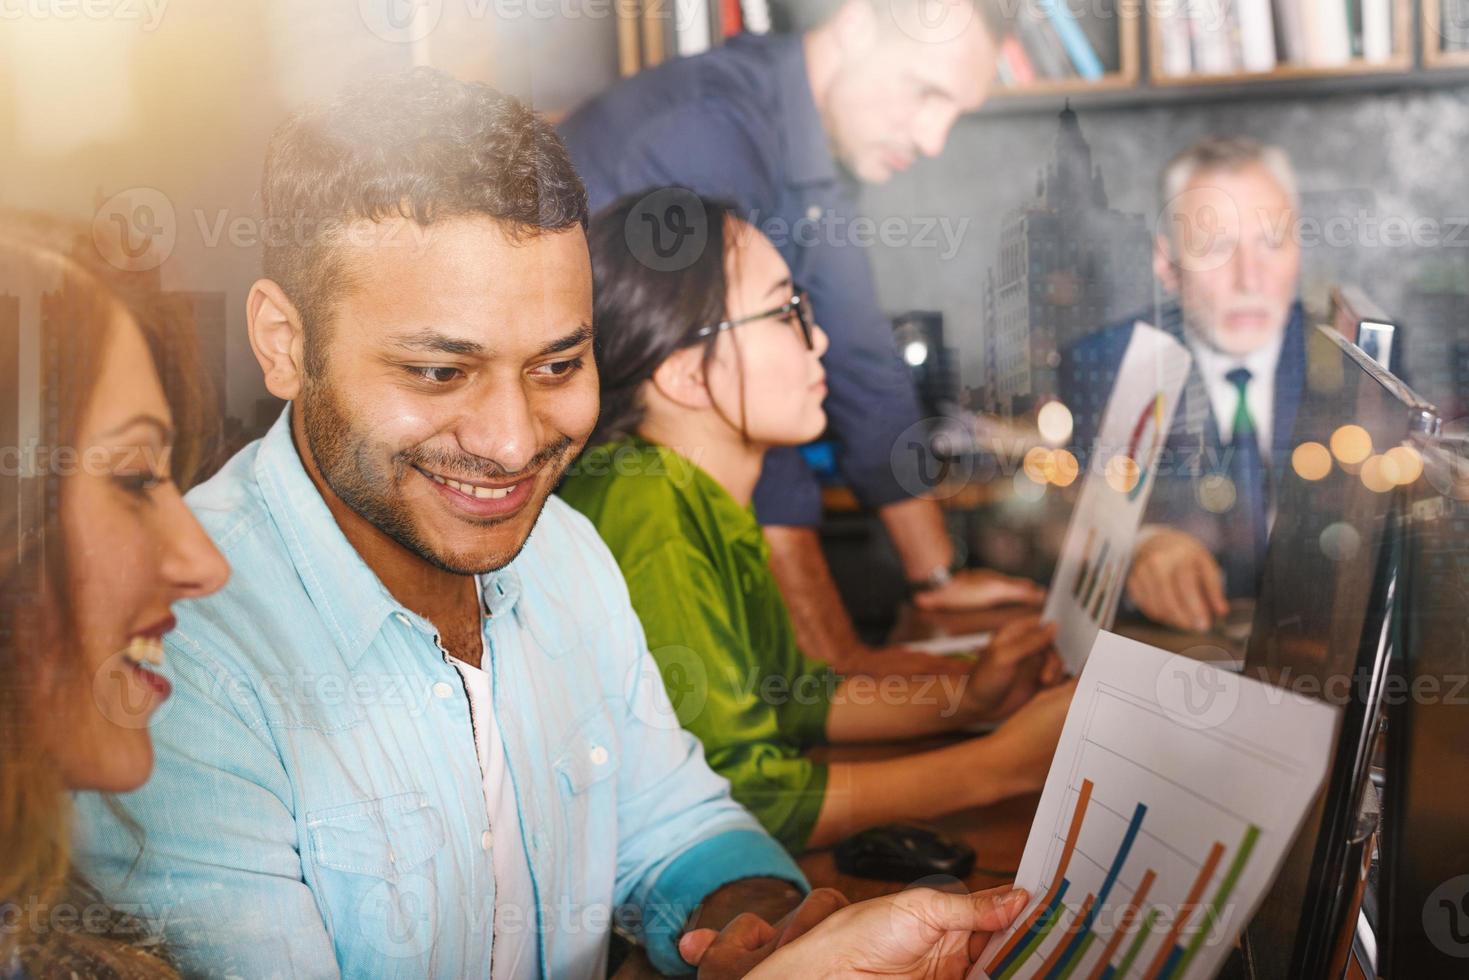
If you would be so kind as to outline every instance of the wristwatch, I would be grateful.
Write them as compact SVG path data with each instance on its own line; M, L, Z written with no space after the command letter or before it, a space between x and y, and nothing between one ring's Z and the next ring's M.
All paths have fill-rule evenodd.
M953 571L948 565L939 565L923 579L916 581L909 582L910 592L915 593L933 591L941 588L948 584L953 578Z

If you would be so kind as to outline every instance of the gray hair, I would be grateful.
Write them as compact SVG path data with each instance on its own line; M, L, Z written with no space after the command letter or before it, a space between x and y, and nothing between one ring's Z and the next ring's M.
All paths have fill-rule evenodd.
M1175 200L1183 194L1193 179L1201 173L1216 172L1234 173L1253 165L1260 165L1274 178L1287 197L1293 210L1299 210L1300 198L1296 174L1288 155L1281 148L1244 136L1210 136L1197 141L1172 159L1164 169L1161 180L1161 191L1166 217L1171 213Z

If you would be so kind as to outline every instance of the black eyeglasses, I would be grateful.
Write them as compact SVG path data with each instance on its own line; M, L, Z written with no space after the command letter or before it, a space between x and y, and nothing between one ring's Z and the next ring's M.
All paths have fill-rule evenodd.
M695 332L694 338L701 339L752 322L769 318L780 318L790 322L792 318L799 329L803 340L808 350L814 350L813 324L810 312L808 297L804 291L798 289L787 302L771 310L734 319L722 321L716 324L704 327Z

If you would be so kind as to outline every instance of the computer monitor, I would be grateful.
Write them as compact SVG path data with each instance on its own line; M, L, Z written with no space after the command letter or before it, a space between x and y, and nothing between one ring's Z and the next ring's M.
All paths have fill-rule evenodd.
M1422 460L1424 438L1436 432L1436 411L1394 376L1334 330L1319 327L1308 336L1306 387L1295 426L1292 457L1273 468L1275 516L1244 672L1337 705L1342 709L1331 774L1313 812L1308 816L1267 899L1245 934L1246 954L1253 976L1265 980L1323 977L1344 956L1339 937L1350 935L1351 913L1365 870L1364 836L1358 826L1380 714L1401 565L1400 514L1405 486Z
M1469 440L1450 432L1428 451L1424 476L1410 491L1404 516L1399 627L1385 705L1387 730L1376 926L1379 974L1392 977L1462 976L1469 971L1469 784L1462 773L1469 756L1469 464Z

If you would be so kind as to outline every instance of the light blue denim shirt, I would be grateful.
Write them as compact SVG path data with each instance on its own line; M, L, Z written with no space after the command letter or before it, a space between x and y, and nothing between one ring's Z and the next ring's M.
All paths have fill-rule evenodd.
M247 447L187 499L234 567L229 585L211 598L180 604L164 670L175 690L153 719L156 771L144 789L119 798L143 839L93 794L79 794L78 862L112 900L158 923L188 974L240 977L489 977L496 902L492 860L496 828L489 826L466 693L431 624L397 603L345 538L307 474L291 440L288 409L264 439ZM805 884L791 859L730 796L727 783L707 768L698 742L678 726L615 562L589 523L553 495L522 553L502 570L484 576L486 666L521 821L521 839L503 845L525 848L535 890L535 909L500 909L501 927L538 929L541 975L558 979L603 977L611 926L631 911L657 969L687 973L674 945L690 912L708 893L733 880L766 875Z

